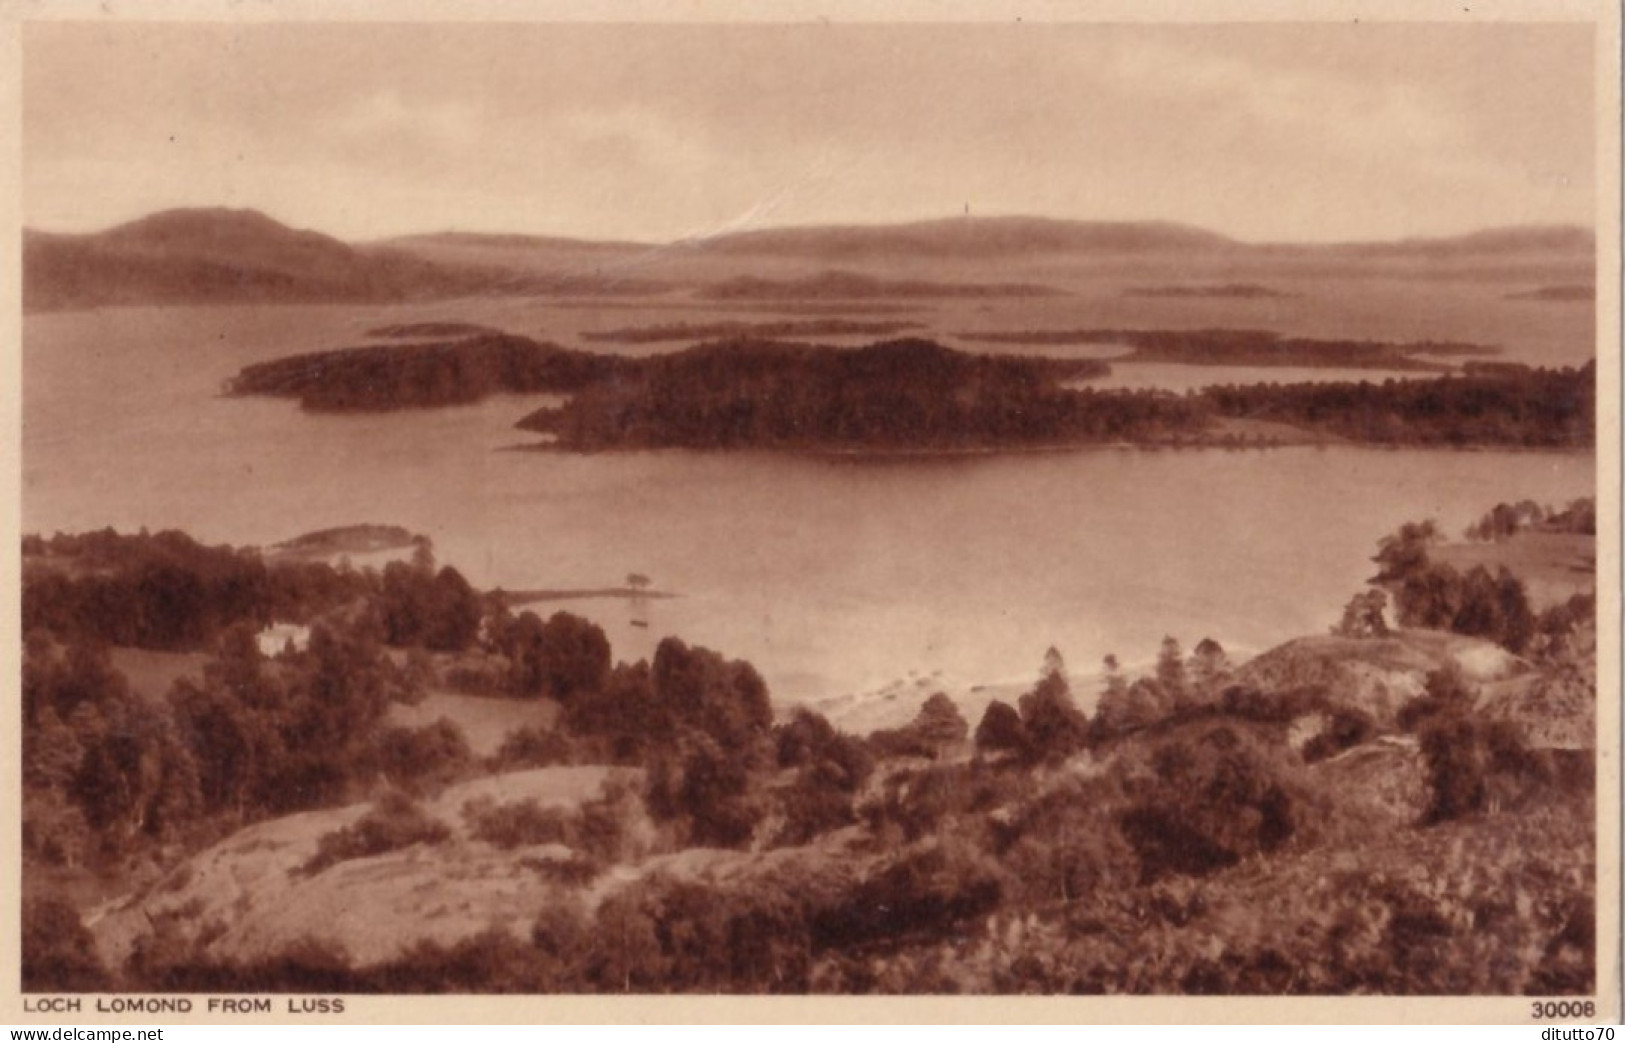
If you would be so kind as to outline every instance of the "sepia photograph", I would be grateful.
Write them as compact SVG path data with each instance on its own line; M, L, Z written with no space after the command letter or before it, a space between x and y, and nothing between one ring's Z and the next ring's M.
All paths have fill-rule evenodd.
M546 997L1066 997L1062 1020L1086 1020L1104 996L1145 999L1134 1016L1179 1021L1190 997L1476 998L1455 1019L1553 1023L1618 1017L1618 10L1553 3L1537 21L1419 3L1414 21L1344 9L1159 6L1152 21L923 8L615 20L604 7L486 22L440 7L376 3L350 19L199 4L150 20L86 4L16 16L17 492L7 719L20 765L8 793L17 1016L437 1018L454 997L471 1019L540 1016Z

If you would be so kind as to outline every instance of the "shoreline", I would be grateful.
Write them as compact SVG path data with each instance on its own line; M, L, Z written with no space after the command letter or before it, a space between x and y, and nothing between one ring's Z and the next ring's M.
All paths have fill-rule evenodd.
M1002 456L1046 455L1090 451L1229 451L1328 447L1385 452L1521 453L1595 455L1597 446L1463 445L1359 442L1328 435L1307 434L1303 439L1253 438L1243 435L1182 441L1152 442L1087 442L998 447L874 449L851 447L814 448L758 446L703 447L681 446L620 446L580 449L567 447L554 442L515 443L493 447L492 452L553 453L581 456L668 452L706 454L768 454L846 462L901 460L981 459Z
M607 587L579 589L543 589L511 591L496 589L485 592L486 597L498 600L508 608L545 602L599 599L616 599L633 600L641 598L664 600L680 598L681 594L675 592L654 590L640 590L629 587Z

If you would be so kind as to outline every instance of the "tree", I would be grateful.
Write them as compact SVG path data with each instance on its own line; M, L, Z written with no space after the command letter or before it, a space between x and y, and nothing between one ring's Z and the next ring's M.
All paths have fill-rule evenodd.
M1183 704L1188 696L1187 676L1182 652L1178 640L1171 636L1166 636L1162 642L1156 666L1156 680L1164 695L1168 699L1176 706Z
M678 805L690 821L690 842L700 846L731 848L744 846L751 838L763 809L751 798L749 773L746 764L706 737L694 742L682 765L682 781L678 791Z
M510 631L511 682L516 693L528 696L544 695L566 703L602 689L610 673L611 647L601 628L587 620L566 612L555 613L544 625L534 613L526 611L518 617Z
M75 733L60 717L54 708L47 706L40 714L36 723L23 730L23 780L27 787L65 791L70 787L83 757L83 746Z
M998 752L1007 751L1023 753L1027 750L1030 740L1020 714L1008 704L994 699L988 706L975 732L975 743L977 750L985 752Z
M428 562L420 567L393 560L385 566L382 576L382 586L377 599L385 640L389 645L404 646L420 643L432 610L430 603L430 573Z
M139 834L163 837L176 825L195 814L201 803L197 766L188 749L175 738L167 718L144 707L114 706L104 727L84 738L85 750L74 784L74 795L90 825L115 847Z
M1462 713L1442 713L1431 717L1421 730L1421 749L1426 768L1431 797L1424 818L1424 824L1434 824L1464 817L1483 810L1488 799L1487 768L1482 739L1473 719Z
M205 804L210 810L233 809L240 818L269 781L267 777L282 757L282 742L274 720L269 714L255 711L254 705L208 683L201 688L183 677L171 693L171 706L194 754Z
M682 725L700 730L738 755L755 756L758 746L768 737L772 722L772 708L765 683L752 665L740 660L729 661L707 648L691 648L676 638L665 638L657 647L651 672L656 708Z
M1066 667L1063 657L1057 648L1051 646L1046 650L1040 675L1042 679L1054 676L1066 681Z
M1107 693L1099 700L1090 734L1094 740L1109 739L1148 727L1169 716L1174 708L1165 691L1156 681L1140 678L1121 690Z
M911 726L922 741L940 750L964 742L969 732L968 723L960 712L958 707L944 692L937 692L927 699L916 716Z
M1528 599L1527 590L1523 582L1503 566L1498 571L1496 579L1496 592L1502 626L1498 637L1499 643L1514 653L1522 653L1528 648L1536 632L1536 620Z
M1020 697L1018 705L1023 728L1030 741L1029 750L1032 756L1062 760L1082 749L1087 743L1089 732L1087 717L1074 705L1063 671L1045 673L1033 690Z
M1387 593L1376 588L1354 595L1345 607L1341 620L1332 630L1334 635L1353 638L1371 638L1387 636L1390 632L1384 616L1387 603Z
M1395 533L1380 540L1378 553L1372 560L1380 566L1378 574L1369 581L1374 584L1388 584L1402 582L1427 562L1429 548L1438 541L1440 534L1435 522L1428 520L1420 523L1406 523Z
M1408 574L1400 583L1395 599L1396 614L1400 625L1439 629L1451 626L1461 607L1463 579L1452 566L1441 564L1423 566Z
M1103 660L1103 686L1101 695L1102 699L1120 697L1126 692L1127 682L1122 672L1119 661L1115 654L1107 654Z
M1206 702L1213 701L1230 678L1231 668L1227 654L1218 642L1210 638L1204 638L1196 647L1190 658L1189 675L1193 694Z
M482 612L479 596L460 573L449 567L444 567L435 575L428 600L429 616L424 622L423 643L432 649L446 651L459 651L469 646L477 636Z

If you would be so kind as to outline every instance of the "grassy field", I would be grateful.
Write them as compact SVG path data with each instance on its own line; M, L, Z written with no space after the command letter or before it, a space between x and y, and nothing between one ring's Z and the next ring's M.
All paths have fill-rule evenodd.
M415 728L427 726L442 718L449 719L462 730L472 752L481 757L495 754L508 734L522 727L551 728L559 713L558 704L547 699L525 700L436 691L414 706L395 704L390 708L387 724Z
M1576 594L1596 589L1596 541L1594 536L1568 533L1524 532L1505 540L1481 543L1453 543L1436 548L1432 556L1464 573L1480 565L1494 571L1503 565L1526 583L1531 601L1537 609L1561 602Z
M163 702L176 681L183 678L202 683L204 665L210 658L206 652L174 653L122 647L114 647L109 650L111 665L125 676L133 693L150 702Z

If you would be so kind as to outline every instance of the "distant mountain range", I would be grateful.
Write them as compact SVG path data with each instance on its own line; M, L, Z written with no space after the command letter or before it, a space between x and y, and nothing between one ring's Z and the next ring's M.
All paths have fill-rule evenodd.
M1494 229L1458 237L1378 243L1309 245L1249 244L1194 227L1159 222L1109 223L1022 217L957 218L889 225L785 228L740 232L663 244L588 241L545 237L448 233L353 245L317 232L293 229L253 210L182 209L165 211L97 233L60 234L24 231L24 308L31 311L125 304L210 303L380 302L476 295L638 295L708 287L754 274L751 265L762 260L806 263L802 279L828 288L832 266L890 262L1007 263L1014 260L1276 257L1332 262L1369 259L1459 262L1462 258L1499 259L1531 255L1588 264L1596 246L1591 231L1565 226ZM956 292L975 293L976 284L955 281ZM840 273L837 279L859 282L863 277Z

